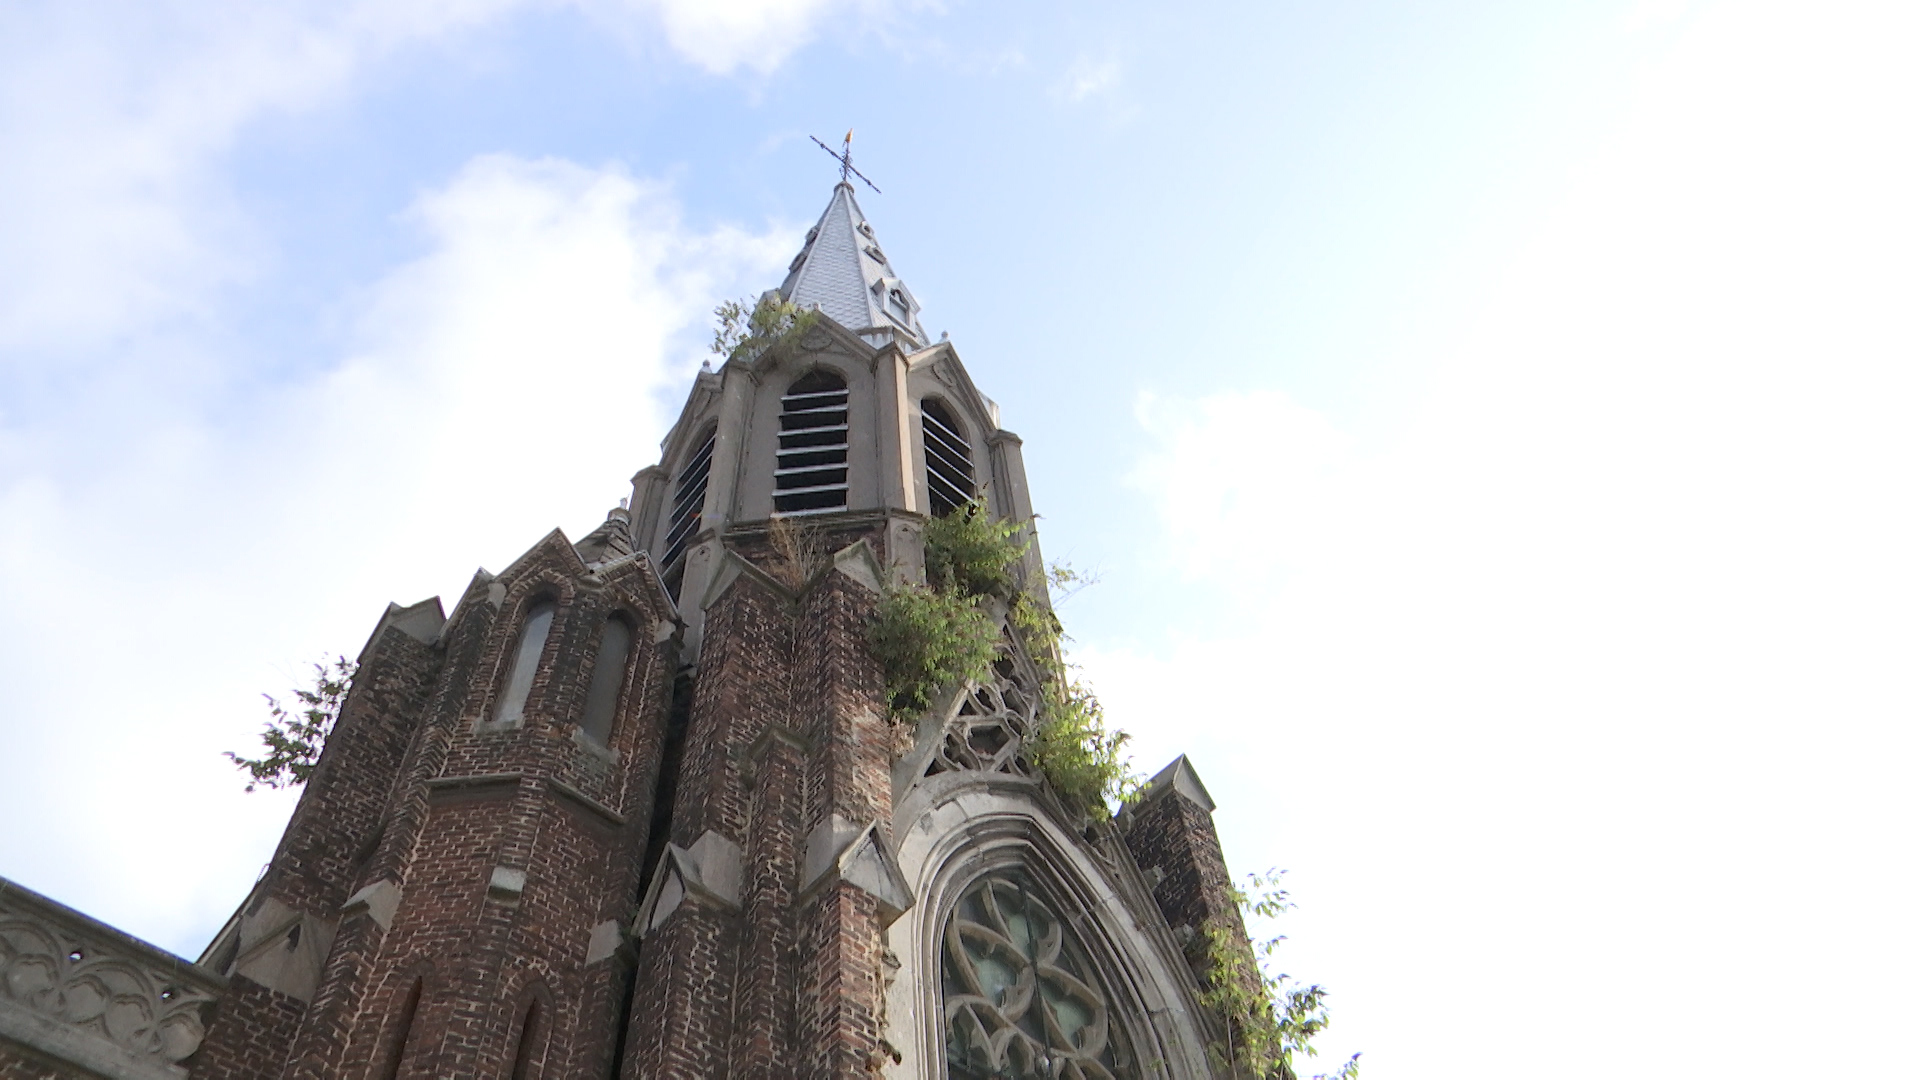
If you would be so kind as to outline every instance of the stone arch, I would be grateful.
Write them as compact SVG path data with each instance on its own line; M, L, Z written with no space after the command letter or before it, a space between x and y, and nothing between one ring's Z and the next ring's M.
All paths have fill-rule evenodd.
M957 910L981 881L1025 879L1045 908L1056 915L1085 978L1104 994L1114 1041L1124 1048L1124 1066L1117 1055L1108 1067L1114 1077L1144 1080L1195 1080L1208 1076L1205 1030L1194 996L1198 987L1138 876L1092 847L1073 826L1042 805L1041 781L1001 774L954 775L950 782L919 787L901 806L894 823L902 868L920 902L890 930L891 946L904 967L889 1000L890 1038L903 1050L903 1061L893 1075L959 1079L967 1074L947 1070L948 997L943 985L949 924Z

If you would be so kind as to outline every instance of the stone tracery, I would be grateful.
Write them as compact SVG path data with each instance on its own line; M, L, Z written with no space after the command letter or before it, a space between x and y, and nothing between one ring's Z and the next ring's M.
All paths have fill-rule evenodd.
M1135 1076L1121 1031L1112 1021L1108 1000L1064 925L1023 874L1015 871L987 874L968 888L949 917L943 936L942 1014L949 1074L954 1080L1045 1078L1052 1080L1121 1080Z
M947 723L942 743L926 772L927 776L949 771L981 771L1031 775L1031 770L1020 757L1026 739L1034 732L1039 701L1033 689L1021 675L1010 646L1003 644L990 680L970 686L955 715Z

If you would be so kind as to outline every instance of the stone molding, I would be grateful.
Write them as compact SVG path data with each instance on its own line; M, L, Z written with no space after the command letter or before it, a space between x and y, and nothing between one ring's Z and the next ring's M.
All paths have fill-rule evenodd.
M0 878L0 1041L13 1041L45 1057L75 1065L101 1076L136 1080L185 1077L178 1063L197 1050L204 1036L204 1012L222 997L227 983L220 976Z

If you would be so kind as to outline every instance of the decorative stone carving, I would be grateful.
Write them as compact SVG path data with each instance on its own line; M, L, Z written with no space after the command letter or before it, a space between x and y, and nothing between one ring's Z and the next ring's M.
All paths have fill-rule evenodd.
M1009 647L1003 645L990 681L972 686L946 725L943 742L926 769L925 776L947 771L983 771L1030 775L1030 769L1020 758L1025 741L1035 730L1039 701L1036 691L1023 676Z
M1049 1080L1130 1080L1137 1075L1118 1025L1113 1025L1108 1000L1062 922L1021 873L1001 872L982 877L966 890L950 916L944 933L942 988L948 1076L955 1080L1042 1078Z
M16 1039L30 1030L44 1034L34 1040L44 1052L89 1066L109 1062L144 1063L163 1071L194 1053L203 1039L202 1011L217 1000L222 986L217 977L151 946L103 928L57 904L5 882L0 882L0 1013L23 1010L59 1026L4 1024Z

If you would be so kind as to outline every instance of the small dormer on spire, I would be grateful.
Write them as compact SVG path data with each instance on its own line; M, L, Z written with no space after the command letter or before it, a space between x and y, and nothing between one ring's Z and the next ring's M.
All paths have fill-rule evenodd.
M808 236L778 291L781 298L804 309L815 307L850 331L867 335L877 330L889 331L911 348L923 347L930 342L919 320L920 304L893 269L856 200L852 186L844 180L837 184L827 208Z

